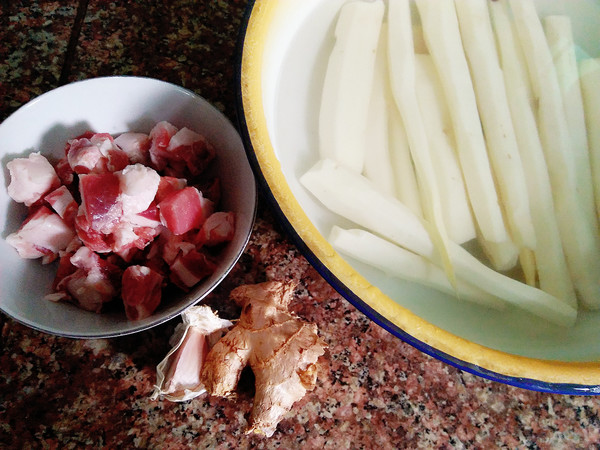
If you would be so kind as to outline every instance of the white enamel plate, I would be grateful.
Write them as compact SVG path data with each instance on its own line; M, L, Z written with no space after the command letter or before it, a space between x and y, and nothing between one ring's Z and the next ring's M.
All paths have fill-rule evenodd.
M334 43L333 29L338 12L345 0L286 0L278 2L256 0L249 8L240 61L240 118L251 162L288 231L309 260L338 291L376 322L397 336L425 352L463 369L497 381L536 390L566 393L600 393L600 312L581 312L572 329L558 329L516 309L497 312L468 303L419 285L399 280L335 252L326 239L333 224L346 225L345 221L327 210L300 183L298 178L318 161L317 140L320 96L328 55ZM571 16L579 53L600 57L600 2L591 0L540 1L536 3L540 15L563 13Z

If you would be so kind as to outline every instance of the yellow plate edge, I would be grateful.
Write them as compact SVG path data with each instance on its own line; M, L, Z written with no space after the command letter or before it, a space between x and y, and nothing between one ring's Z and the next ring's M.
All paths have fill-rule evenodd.
M264 49L269 28L277 8L282 3L271 0L256 0L249 17L242 53L241 76L241 87L242 101L248 133L257 159L266 182L279 207L298 235L319 260L346 286L374 310L414 338L454 358L504 376L536 380L547 383L575 384L587 386L600 385L600 362L571 362L543 360L515 355L489 348L464 339L431 324L395 302L370 283L339 256L306 215L295 198L282 172L268 133L262 99L262 65Z

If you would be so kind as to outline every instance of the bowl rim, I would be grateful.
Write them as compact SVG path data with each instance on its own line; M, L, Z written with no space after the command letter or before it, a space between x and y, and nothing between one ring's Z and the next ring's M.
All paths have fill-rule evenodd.
M242 22L236 52L236 97L239 127L250 162L262 192L282 226L305 257L334 289L370 319L397 337L426 354L467 372L501 383L534 391L575 395L600 395L600 362L570 362L545 360L510 354L463 339L424 320L392 300L371 284L340 257L312 223L294 196L281 169L268 133L264 111L261 79L263 56L268 33L279 3L266 0L250 0Z
M223 268L223 272L214 283L180 308L177 308L148 324L140 322L139 326L132 326L124 330L107 332L91 333L83 335L75 333L61 332L14 316L0 306L0 312L16 322L35 330L56 336L77 339L115 338L133 334L148 330L171 320L182 314L186 309L199 303L215 289L231 272L243 254L251 237L258 210L258 182L254 176L254 190L253 203L249 216L249 228L240 245L227 266ZM43 100L44 96L55 95L56 91L69 88L73 86L88 83L98 83L111 82L124 79L134 81L138 80L170 87L207 105L229 125L239 135L241 144L245 151L244 141L239 130L229 118L213 104L194 91L173 83L152 77L127 75L111 75L94 77L78 80L53 88L31 99L19 107L0 122L0 126L17 114L21 114L38 102Z

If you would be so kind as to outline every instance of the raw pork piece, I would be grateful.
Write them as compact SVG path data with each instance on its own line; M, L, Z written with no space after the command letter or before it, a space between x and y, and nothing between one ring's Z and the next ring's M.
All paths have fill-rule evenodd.
M222 243L231 241L234 235L235 229L235 215L231 212L215 212L209 216L202 226L196 237L194 242L199 246L214 246Z
M198 175L204 171L215 156L215 152L212 146L206 140L203 136L185 127L181 129L172 137L166 150L169 163L173 168L177 169L179 173L185 173L178 164L185 167L192 176Z
M182 234L194 229L198 229L212 212L213 208L213 203L209 200L204 198L201 192L194 187L187 187L172 194L160 202L158 206L160 211L161 220L164 225L176 235Z
M126 221L120 223L106 239L106 241L110 243L112 252L121 253L132 248L136 248L142 250L158 235L160 231L158 227L135 227L130 223Z
M146 210L132 216L128 217L128 221L133 225L137 227L149 227L154 228L161 227L162 224L160 218L160 214L158 209L158 205L153 201Z
M214 148L209 144L203 136L185 127L179 129L165 121L157 123L150 133L151 144L149 152L152 164L157 170L162 171L167 175L177 177L195 176L203 172L215 156Z
M54 168L46 158L38 152L32 153L26 158L16 158L7 163L7 167L9 171L11 180L7 190L10 197L17 202L30 206L36 202L47 193L61 185L60 180Z
M46 195L44 199L54 210L70 227L74 227L74 222L77 215L79 206L66 186L63 185Z
M129 165L129 159L127 154L115 144L111 135L107 133L97 133L90 136L88 132L83 137L77 138L69 141L66 149L66 156L71 167L75 173L80 174L112 172L120 170Z
M163 276L148 267L139 265L130 266L124 271L122 279L122 297L124 304L127 318L131 320L139 320L148 317L153 313L160 303L163 284Z
M111 233L116 226L122 215L122 204L120 200L121 189L120 182L120 178L114 173L107 172L99 174L82 174L79 178L79 189L81 197L81 209L85 215L91 229L98 232L106 234Z
M46 264L53 261L57 258L59 251L64 250L75 236L74 230L66 224L60 216L44 206L42 206L33 210L22 224L18 231L7 236L6 241L17 250L20 257L28 259L33 259L43 257L42 262Z
M48 300L73 302L87 310L99 312L103 304L122 294L129 319L138 320L151 314L160 300L161 289L168 281L185 291L214 272L216 265L212 250L202 248L230 240L233 234L234 216L228 213L213 215L214 206L220 199L220 181L209 174L192 178L193 187L188 185L188 177L200 174L214 157L214 150L202 136L187 128L179 129L167 122L159 122L149 134L126 132L114 139L109 133L87 132L67 142L64 156L54 167L38 152L8 163L12 179L9 194L29 207L29 216L18 231L6 239L25 258L41 258L44 265L60 257L57 274L53 286L54 293L47 296ZM123 278L123 267L131 266Z
M134 216L147 210L154 199L158 189L161 177L155 170L138 163L129 165L122 170L114 173L119 179L120 195L120 199L122 206L123 219L128 220Z
M112 246L110 236L93 229L82 207L81 206L75 220L75 228L77 235L84 245L94 252L105 253L112 251Z
M146 133L130 132L125 132L114 139L114 143L127 154L130 163L140 163L146 165L149 163L150 159L149 149L151 144L150 138Z
M181 190L187 186L187 182L186 179L167 176L162 176L160 180L159 186L156 195L155 200L158 204L167 197L177 191Z
M156 124L150 132L149 135L151 141L151 145L149 151L151 161L155 169L160 171L165 169L167 165L167 155L166 150L169 144L171 137L177 133L178 129L173 125L166 121L161 121Z
M61 183L66 186L71 186L75 180L75 174L72 168L69 163L68 159L66 156L62 158L55 164L54 168L59 178Z
M185 254L196 249L196 244L192 242L192 238L187 233L182 235L175 235L166 228L161 234L158 240L156 241L157 245L156 251L169 266L172 265L179 254Z
M55 280L56 294L49 294L46 298L53 301L66 300L75 302L83 309L99 313L105 303L109 302L117 296L119 292L122 271L115 265L103 259L83 245L68 260L73 267L69 268L67 261L61 261L62 274L67 274L64 278Z
M214 272L216 265L207 255L196 250L192 250L184 254L180 253L170 267L170 280L182 290L186 291Z

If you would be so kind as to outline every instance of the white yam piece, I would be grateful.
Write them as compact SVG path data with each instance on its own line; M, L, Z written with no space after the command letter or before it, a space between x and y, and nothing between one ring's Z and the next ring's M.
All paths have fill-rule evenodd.
M352 229L347 230L334 225L328 239L336 250L353 258L379 269L388 275L409 281L422 284L453 296L458 294L458 298L499 310L505 309L506 303L495 296L475 286L457 279L457 291L454 290L444 272L425 258L364 230Z
M509 238L504 222L486 150L473 87L460 36L458 21L453 3L449 1L427 0L416 0L423 28L424 37L440 78L450 113L457 145L458 155L474 216L484 238L493 242L503 242Z
M562 244L576 292L583 305L590 309L600 309L600 238L597 225L591 221L578 194L577 187L577 172L574 159L571 152L571 141L559 83L551 53L544 32L542 25L532 0L510 0L517 33L529 71L533 92L539 103L537 114L540 137L550 177L555 208Z
M395 196L415 214L419 217L423 217L419 188L406 133L402 119L395 103L391 102L388 106L389 149L391 162L396 184L396 191Z
M364 162L364 175L371 180L383 192L395 196L396 189L394 173L391 162L389 144L388 108L387 103L389 88L389 80L387 68L387 41L385 37L388 29L384 22L381 29L381 36L379 40L375 62L374 80L367 121L366 138L366 154Z
M495 242L487 241L480 237L478 240L482 250L494 269L500 271L509 271L515 267L519 259L519 249L511 239L503 242Z
M469 66L486 143L497 190L511 238L519 248L535 249L536 239L531 217L526 182L510 113L502 71L500 67L490 20L487 0L454 0L464 49Z
M575 52L575 46L570 17L561 15L544 16L543 25L548 43L553 59L561 93L571 142L571 152L574 159L578 195L586 214L590 215L590 220L596 222L596 216L589 155L589 151L579 73Z
M430 55L421 54L416 56L416 93L423 117L428 118L423 122L429 139L433 165L437 180L444 222L450 239L457 243L461 244L476 238L475 226L460 166L456 155L455 142L448 110L443 98L443 91L439 82L439 78Z
M445 270L451 282L454 283L454 276L447 252L447 248L449 239L443 217L440 197L436 174L433 164L430 146L424 124L425 120L420 109L415 90L416 84L415 53L411 23L410 0L399 0L388 3L388 58L392 96L397 106L403 121L418 182L423 214L431 225L428 230L444 265Z
M501 61L511 114L522 162L527 175L526 180L528 188L532 218L538 244L535 249L535 261L539 286L544 291L566 302L572 306L576 306L576 298L562 245L553 202L551 184L533 110L530 102L531 91L526 64L513 27L508 15L507 4L504 0L490 3L490 8Z
M581 61L579 65L581 77L581 84L589 145L590 155L590 161L593 177L593 182L597 215L600 219L600 58L589 58Z
M327 157L340 161L360 174L364 167L366 126L372 89L376 51L384 12L384 4L382 0L373 1L354 1L346 3L341 8L335 30L335 43L329 58L323 87L319 117L319 151L322 157Z
M441 263L427 229L429 224L416 216L404 205L396 199L380 193L368 179L331 160L321 160L300 178L301 183L329 210L407 249L424 257L441 267ZM572 326L576 319L577 311L560 300L540 290L498 273L485 265L459 245L449 240L448 250L457 278L478 286L508 303L561 326Z

